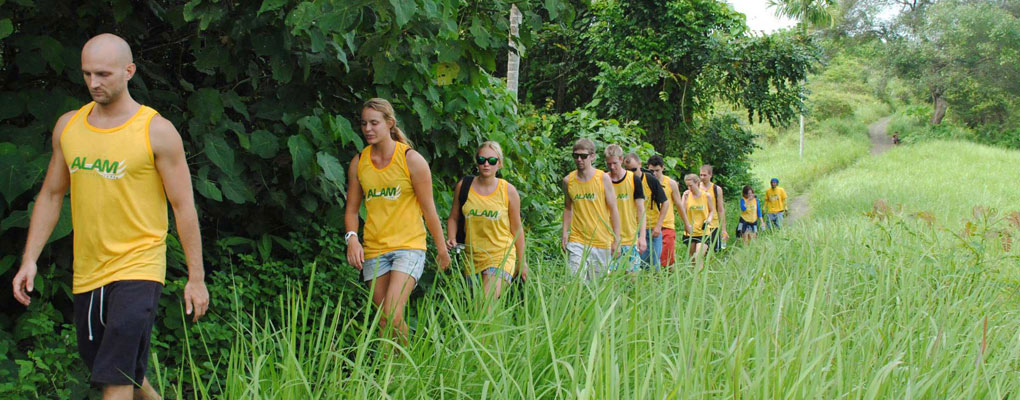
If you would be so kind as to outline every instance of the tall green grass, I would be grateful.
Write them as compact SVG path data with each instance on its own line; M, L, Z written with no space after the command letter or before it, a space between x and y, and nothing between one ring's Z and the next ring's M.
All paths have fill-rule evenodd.
M792 196L802 193L819 178L829 173L845 168L862 157L868 154L870 144L866 130L851 136L828 134L806 136L803 157L799 156L799 142L796 134L787 134L775 144L765 144L753 154L754 176L765 185L772 177L778 177L781 183Z

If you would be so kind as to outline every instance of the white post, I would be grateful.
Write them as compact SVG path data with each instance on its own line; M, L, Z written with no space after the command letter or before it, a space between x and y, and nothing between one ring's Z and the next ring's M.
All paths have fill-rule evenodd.
M516 98L518 90L519 78L519 66L520 60L515 43L515 39L519 34L519 26L522 20L522 15L516 5L512 5L510 15L510 32L509 45L511 49L508 54L507 75L507 89L512 92Z
M804 135L804 116L802 113L800 116L800 145L799 154L801 158L803 157Z

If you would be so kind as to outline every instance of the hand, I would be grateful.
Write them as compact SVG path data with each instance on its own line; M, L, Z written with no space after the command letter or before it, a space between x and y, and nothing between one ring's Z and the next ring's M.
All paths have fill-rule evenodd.
M522 262L520 266L520 271L519 276L521 281L527 281L528 270L528 266L526 262Z
M206 286L203 280L193 280L189 279L184 289L184 298L186 309L186 314L193 315L193 322L197 322L200 318L206 314L209 304L209 294Z
M568 236L563 236L561 239L561 252L566 252L567 245L568 241Z
M620 245L620 240L618 239L614 239L611 246L611 255L615 257L618 253L618 252Z
M446 245L448 250L453 250L457 245L457 243L455 239L451 238L446 241Z
M728 231L723 230L722 235L723 240L728 240L730 236L728 232Z
M439 263L439 267L441 271L445 271L448 269L451 262L451 258L448 251L445 249L439 249L437 259Z
M648 246L646 238L639 238L638 241L637 245L637 249L639 253L642 253L646 251Z
M652 237L660 237L662 234L662 228L661 226L657 226L653 228L652 233Z
M693 232L693 228L692 225L688 223L689 224L685 224L685 234L686 232L689 237Z
M359 270L362 270L364 261L364 251L361 245L359 240L354 236L348 243L347 250L347 260L349 264L350 264Z
M14 296L18 302L26 306L30 306L31 300L28 294L34 290L34 282L37 272L37 266L35 262L23 262L18 272L12 282Z

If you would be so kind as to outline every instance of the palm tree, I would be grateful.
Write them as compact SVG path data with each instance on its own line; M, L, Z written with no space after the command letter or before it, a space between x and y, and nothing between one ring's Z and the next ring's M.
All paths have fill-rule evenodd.
M802 26L810 25L831 27L835 22L834 7L838 1L834 0L768 0L769 6L776 9L776 14L798 20Z

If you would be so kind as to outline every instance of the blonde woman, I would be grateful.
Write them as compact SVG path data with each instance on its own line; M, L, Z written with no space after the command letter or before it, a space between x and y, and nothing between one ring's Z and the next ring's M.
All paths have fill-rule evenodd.
M710 224L716 214L714 197L702 190L700 186L701 180L697 174L687 174L684 179L688 189L682 194L680 208L682 217L685 227L683 241L689 248L689 256L698 271L703 268L704 258L710 244L708 243L711 236Z
M464 245L472 261L464 272L469 278L481 281L484 293L498 298L506 284L510 284L518 270L522 279L526 279L528 269L525 254L525 240L520 214L520 197L515 187L504 179L495 176L503 165L503 154L500 144L494 141L486 141L479 148L476 154L478 176L469 181L461 180L454 189L453 204L447 223L447 245L451 250L457 246L458 222L464 216ZM467 195L463 202L460 195L466 189Z
M384 99L374 98L364 104L362 111L362 132L368 145L351 162L348 173L348 198L345 215L347 251L348 263L361 270L363 280L373 282L372 299L375 305L381 307L383 314L380 324L382 328L391 328L400 335L398 339L407 344L408 329L404 319L404 309L410 294L424 270L426 243L426 224L435 241L440 270L448 269L450 257L444 242L441 224L434 204L431 172L428 164L420 154L413 150L409 141L397 124L392 105ZM367 212L364 229L364 246L360 241L357 232L359 225L359 210L363 201Z

